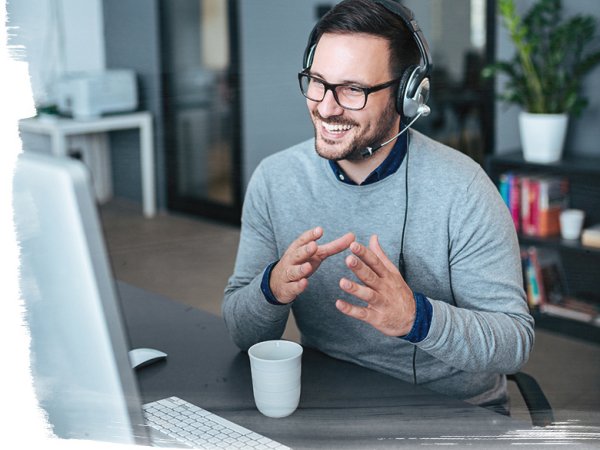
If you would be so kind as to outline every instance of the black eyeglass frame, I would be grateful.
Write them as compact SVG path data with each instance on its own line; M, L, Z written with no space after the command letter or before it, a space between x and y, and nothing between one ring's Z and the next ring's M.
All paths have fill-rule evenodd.
M364 109L367 103L369 94L385 89L400 81L400 77L371 87L363 87L347 83L333 84L329 83L318 77L316 77L305 71L298 72L298 79L302 95L309 100L316 102L322 102L328 90L331 90L335 100L339 106L347 110L357 111ZM359 108L353 108L347 107L341 104L338 98L336 89L339 87L350 87L362 90L364 94L364 104ZM302 82L303 77L315 80L322 84L324 86L323 97L319 100L314 99L307 96L303 89Z

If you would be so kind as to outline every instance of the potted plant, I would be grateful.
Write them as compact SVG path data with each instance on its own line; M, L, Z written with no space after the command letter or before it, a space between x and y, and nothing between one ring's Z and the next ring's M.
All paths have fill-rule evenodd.
M498 73L504 74L506 78L503 91L498 95L501 100L521 106L519 121L524 156L525 160L546 163L560 160L564 143L569 116L578 116L587 105L587 101L581 92L583 78L600 63L600 49L591 49L596 43L596 19L589 15L578 15L563 20L561 0L538 0L523 17L518 14L514 0L498 0L499 12L516 50L514 57L509 61L501 61L486 67L483 73L486 78Z

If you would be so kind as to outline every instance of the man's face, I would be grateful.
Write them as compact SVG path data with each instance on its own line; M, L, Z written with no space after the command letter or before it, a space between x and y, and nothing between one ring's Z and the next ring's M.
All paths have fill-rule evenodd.
M353 160L362 159L360 153L368 146L379 145L398 132L400 117L395 109L395 87L391 87L369 94L366 106L360 111L345 110L335 100L331 91L327 91L322 102L306 101L315 129L316 151L321 157L332 160ZM367 34L337 34L325 33L320 39L316 49L310 74L332 84L349 83L362 87L369 87L389 81L393 78L389 67L389 51L388 42L382 38Z

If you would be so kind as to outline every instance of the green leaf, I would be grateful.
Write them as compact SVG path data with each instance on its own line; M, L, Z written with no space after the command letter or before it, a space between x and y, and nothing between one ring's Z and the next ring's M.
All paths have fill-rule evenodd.
M589 15L577 15L564 20L561 0L539 0L521 17L517 11L515 0L498 0L498 10L515 48L515 54L510 61L499 61L485 68L481 75L488 78L497 74L503 74L507 78L498 97L504 101L518 104L528 111L545 113L562 112L580 113L588 104L580 91L583 78L600 64L600 51L596 34L596 18Z

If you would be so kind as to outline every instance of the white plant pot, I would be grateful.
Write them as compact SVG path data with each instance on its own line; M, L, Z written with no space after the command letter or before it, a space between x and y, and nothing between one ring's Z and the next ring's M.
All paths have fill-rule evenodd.
M521 112L519 118L519 122L522 148L525 160L530 162L545 163L552 163L560 160L562 155L567 129L568 121L568 114L544 114Z

